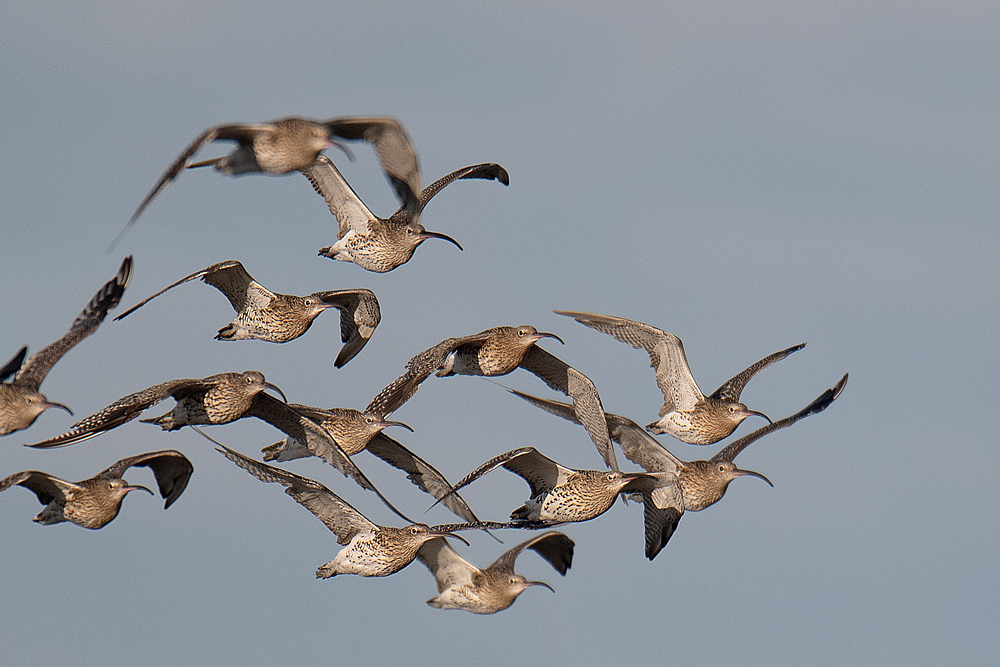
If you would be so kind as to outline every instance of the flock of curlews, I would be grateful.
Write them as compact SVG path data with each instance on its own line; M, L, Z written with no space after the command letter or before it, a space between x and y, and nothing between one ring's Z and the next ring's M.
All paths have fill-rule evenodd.
M342 574L387 577L418 558L434 574L439 595L427 601L430 606L488 614L508 608L527 587L546 584L514 573L515 558L526 549L534 550L564 576L571 565L575 543L561 531L545 530L507 551L485 569L464 560L447 540L466 542L459 532L469 530L541 529L599 517L621 496L639 501L644 509L645 553L651 561L664 548L685 511L700 511L720 500L733 478L748 475L770 482L763 474L738 468L733 460L751 442L827 408L845 388L847 375L797 413L776 422L739 401L742 390L755 373L805 347L800 344L764 357L706 396L693 379L680 338L654 326L618 317L579 312L555 311L647 353L664 401L657 420L644 429L628 418L605 412L593 381L538 345L544 338L562 339L529 326L501 326L446 340L412 357L399 377L388 384L363 410L313 407L292 403L258 371L222 373L199 379L173 379L129 394L73 425L69 431L29 446L40 448L62 447L89 439L128 422L169 397L175 400L170 412L143 420L169 431L189 426L226 424L248 416L264 420L283 432L286 438L262 449L263 461L282 462L308 456L319 457L372 492L409 525L402 528L377 525L322 484L219 445L218 451L259 480L276 483L334 532L343 549L315 573L320 579ZM185 169L210 166L225 174L302 172L325 201L338 223L337 243L319 250L319 255L354 263L369 271L388 272L409 260L420 243L436 237L462 247L450 236L425 230L418 220L428 201L453 180L476 178L510 183L506 170L496 163L465 166L422 188L417 157L404 127L393 118L353 117L319 121L292 117L256 125L230 124L205 129L173 162L138 207L114 245L144 211ZM453 486L432 465L383 432L389 426L410 427L388 418L431 376L472 375L498 377L521 367L571 399L569 404L512 391L535 406L583 426L609 469L579 470L565 467L530 446L495 455ZM343 346L334 364L339 368L360 353L382 319L376 295L367 289L334 290L296 296L272 292L255 281L240 262L230 259L185 276L116 317L118 321L166 291L197 278L224 293L237 315L215 335L220 340L259 339L283 344L302 336L327 307L339 309ZM19 485L35 493L44 508L33 520L45 525L67 521L93 530L115 519L128 492L150 489L123 480L130 467L150 467L167 509L182 494L194 470L191 462L178 450L162 450L127 457L88 479L73 483L40 471L19 471L0 480L0 491ZM26 346L0 369L0 436L26 429L48 408L71 409L46 398L38 389L52 366L78 342L93 333L122 298L134 269L131 255L76 318L65 336L26 359ZM406 474L408 479L460 518L462 523L432 526L412 522L383 496L350 458L364 449ZM341 140L370 142L402 205L391 217L380 218L371 213L323 151L336 145L349 154ZM525 479L531 497L504 522L481 521L458 491L500 466ZM670 435L686 443L709 446L726 438L750 415L767 419L766 426L730 443L708 460L681 461L647 432ZM196 152L216 140L236 141L236 150L222 157L191 163ZM624 472L619 469L614 444L642 471Z

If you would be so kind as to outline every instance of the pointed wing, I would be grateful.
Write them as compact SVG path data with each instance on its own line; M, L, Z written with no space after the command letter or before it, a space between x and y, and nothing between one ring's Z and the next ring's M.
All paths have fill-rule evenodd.
M419 194L422 190L420 170L417 157L411 141L403 126L396 119L389 117L346 117L332 119L324 123L335 136L350 140L363 140L372 143L383 170L393 185L404 208L419 214Z
M192 156L206 145L217 139L233 140L242 143L250 143L258 133L272 131L273 127L268 125L226 124L208 128L204 131L189 144L162 175L140 204L127 223L125 228L118 238L120 239L124 234L151 203L157 197L183 172Z
M429 570L434 575L439 593L443 592L449 588L472 584L473 577L481 571L464 559L450 546L444 537L436 537L424 542L417 553L417 557Z
M498 164L492 163L485 163L461 168L439 179L425 188L420 192L417 213L420 213L427 204L439 191L452 182L459 179L475 179L496 180L505 185L509 185L509 176L506 170Z
M407 473L408 479L422 490L441 502L452 512L468 522L479 522L478 518L460 495L456 493L449 493L453 489L443 475L431 465L398 442L382 433L378 433L371 439L366 447L367 450L390 465Z
M849 374L845 374L835 386L827 390L805 408L793 415L767 425L729 444L709 460L714 462L723 461L733 461L741 451L758 439L772 432L789 426L803 418L824 411L840 394L846 385Z
M656 371L656 380L665 401L659 413L662 416L675 410L689 410L704 398L691 373L681 341L677 336L646 324L618 317L570 311L555 310L556 313L574 318L579 323L607 334L638 349L645 349L650 357L650 364Z
M192 280L199 278L223 292L234 308L238 312L243 308L249 286L253 279L246 271L240 262L232 260L215 264L202 270L186 276L148 297L116 317L115 321L121 320L156 297L177 286Z
M539 377L551 388L573 398L573 407L578 423L582 424L608 467L618 471L616 456L608 433L603 405L594 383L585 375L536 345L532 345L525 354L520 366Z
M515 561L522 551L526 549L534 550L556 569L561 575L565 575L572 563L575 544L570 538L563 533L556 531L547 531L514 547L503 554L486 569L513 573Z
M717 389L710 397L733 402L739 401L741 393L748 381L761 370L774 363L805 347L805 342L772 354L760 360L729 380Z
M331 304L340 311L340 324L343 346L335 362L335 367L340 368L356 356L367 343L381 319L380 306L374 293L367 289L348 289L313 293L314 297L327 304Z
M14 485L20 485L34 492L42 505L47 505L54 500L65 501L68 493L85 490L81 486L61 479L40 471L23 471L11 475L0 481L0 492Z
M316 190L325 200L329 209L338 221L339 227L337 237L341 238L349 231L367 233L373 224L378 224L378 219L364 204L329 158L321 154L312 165L302 171Z
M681 493L678 485L675 485L677 499L670 503L662 501L658 502L644 494L643 500L644 508L645 556L652 561L664 547L674 532L683 514L683 501L680 497ZM665 507L658 506L661 502Z
M23 346L0 370L0 382L5 381L16 373L20 368L25 358L27 350L27 346Z
M605 413L607 430L612 440L619 443L626 457L649 472L669 472L675 474L685 465L666 449L654 438L632 420L612 413ZM507 389L512 393L540 408L555 415L577 423L581 423L573 407L565 403L544 399L514 390Z
M369 404L366 410L387 416L393 413L413 395L424 380L443 366L448 356L463 344L484 342L496 329L489 329L479 333L463 337L449 338L428 349L417 354L408 361L404 373L384 388Z
M503 453L489 460L470 473L453 487L451 493L455 492L498 467L502 466L522 477L529 484L532 498L562 483L574 472L565 468L537 451L534 447L522 447Z
M205 391L219 382L212 377L203 379L178 379L159 384L121 398L98 412L83 419L72 426L71 430L53 438L28 446L36 448L51 448L71 445L94 437L128 422L135 418L145 410L170 396L176 397L197 391Z
M262 481L279 483L285 486L287 494L309 510L337 535L339 545L347 545L358 532L377 532L379 527L365 517L348 503L318 482L249 458L221 444L218 451L235 463Z
M375 493L389 509L409 523L414 523L399 511L386 499L347 455L330 434L320 426L278 399L264 393L259 393L254 398L247 415L262 419L303 444L311 451L345 475L350 477L362 487Z
M163 450L140 454L122 459L95 476L107 479L122 479L126 470L131 467L141 466L150 468L154 473L161 496L165 499L164 509L169 508L184 491L193 472L193 465L188 458L178 451L174 450Z
M76 344L94 332L105 318L108 312L118 304L131 278L133 265L132 256L128 255L123 261L116 276L102 286L75 319L67 334L30 357L15 376L14 383L31 390L38 391L40 384L53 365Z

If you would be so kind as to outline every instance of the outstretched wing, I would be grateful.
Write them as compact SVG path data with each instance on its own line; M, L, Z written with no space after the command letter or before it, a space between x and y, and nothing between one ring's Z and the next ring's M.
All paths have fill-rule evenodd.
M761 370L774 363L805 347L805 342L772 354L753 364L720 386L711 396L713 398L733 402L739 401L741 393L748 381Z
M259 132L273 131L273 127L269 125L227 124L208 128L191 142L174 161L162 175L140 204L127 223L125 228L119 235L115 242L117 243L143 212L186 168L190 159L202 148L209 143L217 139L226 139L236 141L240 143L250 143Z
M439 593L443 592L449 588L472 584L474 576L481 571L464 559L450 546L444 537L435 537L423 543L417 553L417 557L435 577L437 588Z
M684 464L667 450L654 438L632 420L612 413L605 413L606 427L611 439L619 443L626 457L649 472L668 472L676 474ZM565 403L536 397L516 390L507 389L512 393L550 413L576 423L581 423L573 407Z
M44 441L27 446L38 448L54 448L74 444L94 437L134 419L145 410L174 394L205 391L219 382L210 378L204 379L180 379L164 382L123 397L96 413L87 417L73 425L70 431Z
M424 491L443 503L449 510L466 521L478 523L479 519L460 495L456 493L449 493L453 489L443 475L431 465L398 442L382 433L377 433L366 446L367 450L390 465L407 473L408 479Z
M367 407L367 411L387 416L393 413L413 395L424 380L443 366L448 356L463 344L480 343L486 340L496 329L490 329L464 337L449 338L428 349L417 354L408 361L404 373L384 388Z
M573 398L573 408L578 422L584 426L608 467L618 471L616 456L608 433L603 405L594 383L585 375L536 345L532 345L525 354L520 366L539 377L551 388Z
M340 324L343 346L335 362L335 367L340 368L357 355L367 343L381 319L380 307L377 298L371 290L361 288L320 292L313 295L324 303L331 304L340 311Z
M15 376L14 383L33 391L38 391L40 385L53 365L76 344L94 332L105 318L108 312L118 304L131 278L133 265L132 256L128 255L123 261L116 276L102 286L75 319L67 334L30 357Z
M200 271L191 274L177 281L148 297L115 318L115 321L121 320L156 297L177 286L195 279L200 279L218 289L227 297L234 309L238 312L245 307L248 290L253 279L238 260L231 260L215 264Z
M417 157L411 141L403 126L396 119L389 117L346 117L333 119L324 122L332 134L347 140L363 140L372 144L384 172L393 185L404 208L419 214L419 195L422 191L420 170Z
M409 523L414 523L392 505L378 490L336 442L332 436L323 428L283 402L267 394L259 393L254 398L247 415L259 418L271 424L289 436L306 445L313 454L321 458L364 488L375 493L389 509Z
M341 238L351 230L361 233L367 233L373 224L378 222L378 218L372 214L347 182L331 160L321 154L313 164L302 171L316 190L325 200L329 209L338 221L339 227L337 237Z
M161 496L165 499L164 509L169 508L184 491L193 472L193 465L187 457L177 450L162 450L135 455L122 459L97 475L107 479L122 479L127 468L141 466L150 468L154 473Z
M656 370L656 382L664 397L664 404L659 412L660 417L675 410L689 410L705 397L691 374L681 340L676 336L647 324L617 317L579 312L555 310L556 313L574 318L579 323L607 334L638 349L644 349L648 353L651 367Z
M522 551L526 549L534 550L548 562L562 575L566 574L572 563L575 544L568 536L558 531L547 531L514 547L503 554L486 569L513 573L515 561Z
M427 204L439 191L452 182L459 179L475 179L496 180L505 185L509 185L509 176L507 172L501 165L492 162L469 166L456 170L432 183L420 192L417 213L419 214ZM405 204L400 210L406 209Z
M846 385L849 374L845 374L835 386L825 391L804 409L791 416L769 424L729 444L709 460L714 462L723 461L733 461L740 452L758 439L772 432L789 426L803 418L823 411L838 397Z
M376 532L378 527L348 503L318 482L249 458L221 444L218 451L235 463L262 481L279 483L285 486L287 494L310 511L337 535L339 545L347 545L358 532Z
M83 487L39 471L22 471L11 475L0 481L0 492L14 485L20 485L34 492L42 505L47 505L54 500L65 501L67 494L73 491L82 491Z

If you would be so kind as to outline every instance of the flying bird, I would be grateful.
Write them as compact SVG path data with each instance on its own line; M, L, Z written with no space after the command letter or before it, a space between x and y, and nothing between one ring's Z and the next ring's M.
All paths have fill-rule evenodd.
M305 297L274 293L257 283L238 260L231 260L218 263L184 277L142 301L114 319L121 320L151 300L176 286L195 279L200 279L224 294L237 314L236 318L218 332L214 339L223 341L256 339L279 343L291 341L306 333L314 321L325 309L333 307L340 311L341 334L344 345L335 363L336 367L342 367L360 351L368 341L381 319L379 304L373 292L367 289L352 289L315 292Z
M510 514L511 519L535 527L590 520L606 512L614 503L621 491L639 491L656 478L646 473L625 473L618 471L579 470L567 468L540 453L533 447L522 447L503 453L486 462L457 483L452 489L453 493L501 466L523 478L530 486L530 499Z
M587 376L535 344L543 338L551 338L563 342L557 335L539 331L531 326L525 325L517 327L505 326L492 328L472 335L447 339L416 355L407 362L405 372L382 390L369 407L386 414L394 412L416 392L422 382L433 373L440 377L455 375L503 376L521 367L542 379L549 387L571 397L578 415L609 468L618 469L613 447L606 431L603 407L595 385Z
M124 497L131 491L142 490L152 493L147 487L128 484L122 477L127 469L137 466L150 467L154 473L161 495L165 500L164 509L169 508L185 489L193 470L193 464L181 453L174 450L164 450L135 455L121 460L91 478L74 483L40 471L25 471L13 474L0 481L0 491L19 484L35 493L44 508L33 520L45 526L67 521L89 529L99 529L111 522L118 515Z
M394 439L384 434L383 430L391 426L397 426L412 430L409 426L401 422L391 420L369 408L364 411L344 408L323 409L292 403L289 407L324 428L340 446L348 457L366 450L390 465L407 473L408 479L423 491L442 501L447 508L467 522L480 522L464 499L458 494L448 494L452 486L436 468ZM283 440L262 448L263 460L282 462L315 455L310 448L289 435Z
M510 607L521 593L529 587L538 585L553 590L547 583L539 581L529 581L525 577L514 572L515 559L526 549L533 550L545 559L559 574L564 575L571 566L575 544L567 535L556 531L547 531L514 547L506 552L487 568L480 569L463 559L443 538L437 537L426 541L417 552L417 558L434 574L439 594L426 602L433 607L443 609L461 609L478 614L492 614Z
M755 415L770 420L764 413L752 410L738 400L746 383L762 369L803 348L805 343L774 353L757 362L729 380L707 397L700 390L691 373L681 340L676 336L650 325L618 317L571 311L555 310L556 313L574 318L578 322L609 335L636 348L645 349L656 372L656 381L664 397L664 403L659 412L660 419L645 428L656 434L666 433L686 443L700 445L709 445L728 437L747 417Z
M299 117L287 117L259 124L232 123L209 127L191 142L162 175L137 208L122 231L108 249L113 249L148 206L187 168L211 166L221 173L234 176L254 172L283 174L304 169L314 162L321 151L338 144L331 139L330 121L321 121ZM191 164L190 159L207 144L219 140L236 141L236 149L228 155Z
M461 248L457 241L444 234L428 231L417 221L422 210L435 194L454 180L474 178L499 181L505 185L509 185L509 177L505 169L497 164L489 163L470 166L454 171L420 191L415 202L407 200L390 218L378 218L368 209L332 162L324 156L319 156L313 164L301 170L325 201L338 222L337 244L320 249L319 254L336 260L352 262L367 270L380 273L390 271L410 260L417 246L430 238L444 239Z
M0 436L30 427L42 412L50 408L60 408L72 414L71 410L63 404L52 402L39 392L40 385L54 364L75 345L94 332L105 318L108 312L118 304L131 278L133 264L131 255L124 258L117 274L100 289L76 318L65 335L25 360L27 347L22 347L0 370ZM14 380L6 382L12 375Z
M653 475L656 481L638 490L644 503L645 523L646 555L649 560L654 559L670 538L685 511L700 511L719 501L723 497L731 480L744 475L756 476L773 485L766 477L756 472L739 469L734 462L735 457L748 446L765 435L790 426L801 419L825 410L843 391L848 378L846 374L833 388L827 390L806 407L791 416L769 424L729 444L709 460L685 462L677 458L633 421L618 415L606 413L608 430L613 440L619 443L626 457ZM542 409L568 420L579 422L570 405L509 390L513 393Z
M218 451L261 481L279 483L286 487L286 493L311 512L336 534L338 543L344 547L333 560L319 567L316 572L316 578L327 578L342 574L357 574L363 576L388 576L402 569L414 560L421 545L428 540L438 537L451 537L465 541L453 531L480 528L474 524L459 524L432 526L417 523L401 528L382 526L373 523L348 503L318 482L254 460L222 445Z

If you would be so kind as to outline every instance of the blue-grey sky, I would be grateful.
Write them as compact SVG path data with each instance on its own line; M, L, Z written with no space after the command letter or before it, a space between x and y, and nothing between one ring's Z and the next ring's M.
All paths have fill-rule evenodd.
M1 644L9 664L43 664L74 656L82 664L538 664L983 664L997 659L997 459L991 407L997 394L999 16L995 3L863 2L576 3L40 2L14 1L0 10L3 235L0 352L5 359L26 343L32 353L58 337L128 252L136 259L124 307L215 261L238 258L261 283L285 294L368 286L380 297L383 320L366 349L342 370L331 367L340 345L336 314L323 314L305 336L286 345L211 340L233 315L222 294L198 282L179 287L121 322L109 321L56 365L41 389L82 417L133 391L168 379L258 368L296 403L362 408L418 352L443 339L501 325L531 324L565 339L541 344L594 379L607 409L648 424L662 402L644 354L550 312L565 308L619 315L659 326L682 337L693 372L706 392L763 355L805 341L807 348L756 376L742 398L777 419L797 411L849 370L849 387L831 409L753 444L737 461L773 480L737 479L719 504L684 517L669 544L652 564L643 555L641 506L619 504L595 521L563 528L577 543L573 567L564 579L529 551L517 570L556 589L530 588L511 609L488 618L427 607L435 583L419 562L390 578L314 580L314 570L339 550L332 533L274 485L264 485L227 461L192 430L167 433L137 421L75 447L41 452L20 446L61 433L75 420L59 410L45 413L30 430L3 438L3 475L29 468L82 480L127 455L166 447L185 451L197 468L188 489L169 511L143 493L129 496L118 519L100 531L33 525L36 498L19 487L0 494ZM302 176L227 178L206 170L186 173L152 205L112 255L104 251L161 172L203 128L224 122L353 115L394 115L405 124L419 151L425 184L463 165L494 160L509 169L511 185L472 180L451 185L428 206L421 221L465 246L429 241L401 268L381 276L315 254L335 240L336 222ZM583 430L534 409L480 378L431 379L395 416L416 430L390 433L455 480L498 452L529 444L572 468L600 468L601 460ZM402 509L433 523L453 520L395 471L362 453L355 460ZM481 517L500 520L527 498L527 485L501 469L463 494ZM330 153L374 212L386 215L397 206L369 148L357 145L353 164ZM312 458L287 467L325 483L377 522L397 521L375 498ZM249 455L280 437L262 421L210 428L212 436ZM461 555L486 566L506 547L475 533ZM520 370L501 383L549 397L545 385ZM719 447L697 448L660 436L681 459L709 458ZM149 470L132 469L129 482L151 485Z

